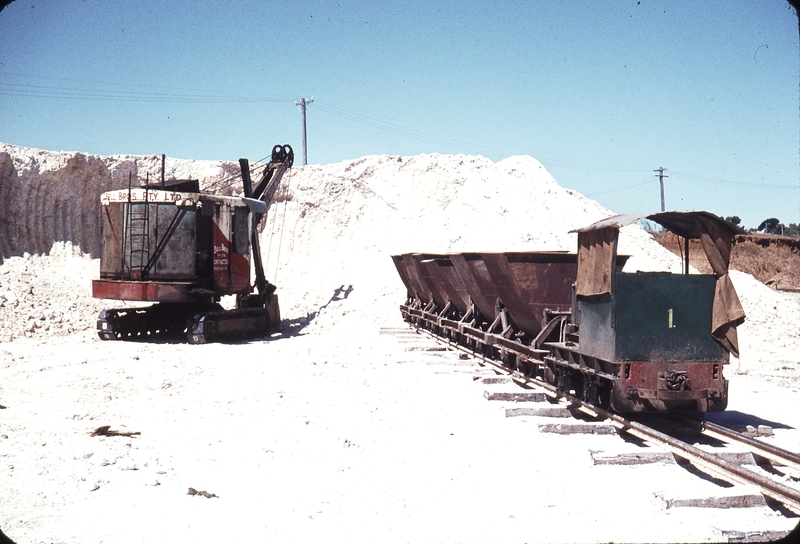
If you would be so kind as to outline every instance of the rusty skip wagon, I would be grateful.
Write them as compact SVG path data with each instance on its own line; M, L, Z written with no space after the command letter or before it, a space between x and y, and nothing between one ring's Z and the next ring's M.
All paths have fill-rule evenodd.
M405 321L528 376L538 378L585 401L621 413L657 411L700 412L725 410L728 400L728 381L722 373L730 354L739 357L736 327L744 321L744 314L728 274L732 237L742 229L708 212L663 212L654 214L615 216L578 230L578 253L557 252L428 254L410 253L391 257L407 290L407 299L400 309ZM682 275L665 272L622 272L628 257L616 254L619 229L642 219L653 220L684 239ZM688 240L699 238L714 274L689 274Z
M214 195L200 192L198 180L164 180L162 159L162 180L160 186L130 187L101 194L101 223L102 245L100 264L100 278L93 281L92 289L94 298L155 303L143 308L105 309L97 319L98 336L104 340L141 338L169 332L185 332L188 342L195 343L266 336L280 326L280 313L275 286L266 280L260 253L257 224L264 218L284 174L293 164L294 152L289 145L276 145L257 185L253 187L248 159L240 159L243 193L241 197ZM236 309L226 310L218 303L222 296L236 296ZM255 280L251 285L251 262L255 271Z

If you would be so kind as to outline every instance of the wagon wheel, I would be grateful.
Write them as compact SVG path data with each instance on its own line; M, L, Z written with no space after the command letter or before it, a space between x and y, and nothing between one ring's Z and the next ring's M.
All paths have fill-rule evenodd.
M519 369L517 358L512 354L505 350L501 350L501 361L503 366L513 371Z

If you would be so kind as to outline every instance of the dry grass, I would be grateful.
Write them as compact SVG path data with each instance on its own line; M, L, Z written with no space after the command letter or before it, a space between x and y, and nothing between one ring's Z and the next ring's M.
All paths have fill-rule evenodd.
M690 260L690 265L697 269L700 273L707 274L713 273L698 240L690 240L689 250ZM652 233L653 237L663 246L672 252L677 255L682 256L684 245L684 239L670 232L665 232L661 233Z
M800 251L779 243L773 243L766 245L757 244L749 240L736 242L732 248L731 269L742 271L750 274L763 283L777 289L786 290L800 290ZM691 240L690 245L690 265L696 268L700 273L712 273L700 244L698 240ZM666 248L678 255L682 255L683 239L672 233L655 233L654 238Z
M767 246L762 246L751 241L744 241L734 245L732 252L732 268L749 273L760 281L777 289L786 290L800 290L800 252L796 249L778 244L771 244Z

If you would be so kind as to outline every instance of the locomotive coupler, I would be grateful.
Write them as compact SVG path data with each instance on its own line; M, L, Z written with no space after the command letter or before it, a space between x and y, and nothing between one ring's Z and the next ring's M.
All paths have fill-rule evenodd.
M659 384L664 389L672 391L686 391L691 389L691 384L686 371L671 371L661 372L658 374Z

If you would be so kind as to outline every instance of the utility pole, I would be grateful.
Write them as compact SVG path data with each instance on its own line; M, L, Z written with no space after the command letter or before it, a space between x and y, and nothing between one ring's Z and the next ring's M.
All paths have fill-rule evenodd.
M664 178L669 177L669 176L664 175L665 168L659 166L659 169L653 171L657 173L657 177L659 177L660 185L661 207L661 211L664 212L665 210L664 182Z
M302 138L303 160L303 165L307 165L307 149L306 126L306 106L309 104L314 102L313 97L309 99L302 98L295 104L300 106L302 115Z

